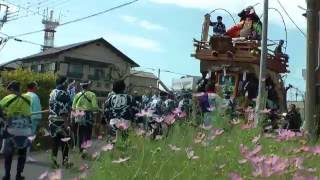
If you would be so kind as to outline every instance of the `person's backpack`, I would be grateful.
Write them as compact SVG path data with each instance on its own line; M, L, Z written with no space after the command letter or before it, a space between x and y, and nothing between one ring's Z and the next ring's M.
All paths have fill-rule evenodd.
M92 103L92 100L88 98L87 94L86 96L86 91L83 91L81 94L75 101L76 104L80 101L83 96L89 103Z
M13 136L28 136L32 134L31 125L31 121L29 117L25 117L17 115L9 118L4 126L3 134L6 136L9 134ZM20 95L16 95L15 97L10 100L4 105L3 104L3 108L9 108L12 103L13 103L20 98L26 102L30 107L31 105L31 101L24 97Z

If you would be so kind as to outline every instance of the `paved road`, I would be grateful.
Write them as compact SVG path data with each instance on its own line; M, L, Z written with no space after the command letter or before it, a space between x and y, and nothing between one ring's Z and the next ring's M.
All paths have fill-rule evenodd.
M47 171L51 172L52 171L50 161L50 157L51 151L44 151L40 152L32 153L32 157L38 161L35 163L27 163L23 174L26 178L26 180L37 180L40 175L44 172ZM90 166L92 162L88 161L82 161L79 155L78 150L75 150L70 153L70 160L76 165L72 168L67 170L63 168L63 180L71 180L73 176L79 175L80 171L79 170L80 164L87 164ZM103 145L103 141L94 141L92 146L89 150L89 151L92 155L94 151L95 150ZM0 173L1 179L4 174L4 158L0 156ZM16 172L17 161L15 157L12 167L11 173L12 177L10 178L14 179ZM61 151L59 151L58 162L61 162Z

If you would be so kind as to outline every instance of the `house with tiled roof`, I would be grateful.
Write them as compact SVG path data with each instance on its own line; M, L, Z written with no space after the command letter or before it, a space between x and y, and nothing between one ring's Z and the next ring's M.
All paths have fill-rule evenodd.
M25 69L29 69L35 72L51 72L60 75L67 76L71 81L74 80L78 81L91 80L93 84L93 89L99 97L105 97L112 89L112 81L119 79L122 77L129 76L131 68L135 67L139 67L139 65L103 38L101 38L92 40L68 45L60 47L56 47L48 49L42 52L18 59L2 64L3 69L23 67Z

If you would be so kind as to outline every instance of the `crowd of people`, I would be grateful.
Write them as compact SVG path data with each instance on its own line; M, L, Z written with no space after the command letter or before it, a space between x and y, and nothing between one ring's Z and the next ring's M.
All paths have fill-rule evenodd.
M53 168L60 168L61 164L64 168L69 168L73 166L69 158L69 146L72 139L79 149L82 158L88 158L85 148L87 143L91 142L92 134L93 124L97 123L96 118L97 114L103 114L102 124L106 125L108 142L115 143L117 139L117 131L121 130L126 131L127 128L119 125L125 121L135 124L140 128L154 135L162 135L162 131L161 122L171 123L176 116L182 118L189 115L191 108L191 93L186 93L179 96L174 96L163 92L152 95L147 95L139 96L135 93L132 95L127 94L125 82L121 80L113 82L113 89L106 99L102 109L98 107L97 98L95 94L91 89L91 82L88 81L80 83L80 89L75 88L75 82L69 83L67 77L59 77L56 81L56 85L49 95L49 110L43 111L41 105L39 96L37 94L38 86L36 82L30 82L27 87L27 92L23 93L20 82L13 81L7 86L7 90L11 93L0 100L1 132L0 136L4 143L1 147L5 160L5 174L2 180L9 180L11 177L11 168L14 152L18 151L18 158L16 180L26 179L22 175L26 161L32 162L37 160L30 157L30 148L38 132L40 123L43 118L42 114L48 111L48 132L51 138L51 160ZM59 148L62 153L62 163L60 164L57 159ZM150 116L140 115L143 111L151 114Z
M140 95L136 92L130 95L127 91L125 82L121 80L114 82L112 92L109 93L104 103L103 108L99 108L96 95L91 89L91 82L87 81L80 83L81 89L77 90L74 82L69 83L67 77L59 77L56 81L56 85L49 95L49 109L48 124L49 134L51 138L51 160L53 168L60 168L61 164L65 168L71 168L73 165L69 158L69 146L72 139L75 143L83 159L89 158L85 149L91 141L93 132L93 125L101 122L106 128L107 134L106 138L109 143L116 143L120 131L123 138L127 138L129 124L155 140L158 136L165 136L165 130L169 131L170 127L179 119L187 119L192 113L201 116L197 122L197 126L212 127L212 117L209 113L215 110L218 106L216 100L218 96L213 92L212 87L204 78L199 83L197 93L185 91L176 94L172 94L165 92L161 92L153 94ZM1 131L0 137L5 140L2 147L5 160L5 174L2 180L9 180L11 176L11 167L14 153L18 150L18 158L16 179L21 180L25 179L22 175L26 161L36 161L30 157L30 149L32 142L36 137L39 124L43 118L41 105L39 97L37 93L38 86L36 82L30 82L27 87L27 93L23 93L19 82L13 80L7 87L10 94L6 96L0 101ZM235 99L230 92L225 94L223 107L228 110L231 122L236 118L236 105ZM61 149L62 155L62 163L60 164L57 159L59 149ZM289 122L288 127L297 129L298 123ZM295 116L294 106L292 108L292 113L288 112L288 117ZM104 114L98 122L97 114Z

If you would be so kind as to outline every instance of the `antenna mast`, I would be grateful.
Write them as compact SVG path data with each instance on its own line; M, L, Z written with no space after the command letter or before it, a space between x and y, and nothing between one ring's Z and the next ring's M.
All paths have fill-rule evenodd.
M55 35L56 30L55 30L60 24L58 20L53 20L53 16L54 12L52 9L49 14L48 8L44 13L44 17L42 21L42 24L44 24L44 33L45 31L44 38L44 46L42 47L42 51L46 51L46 50L54 47L54 43Z

